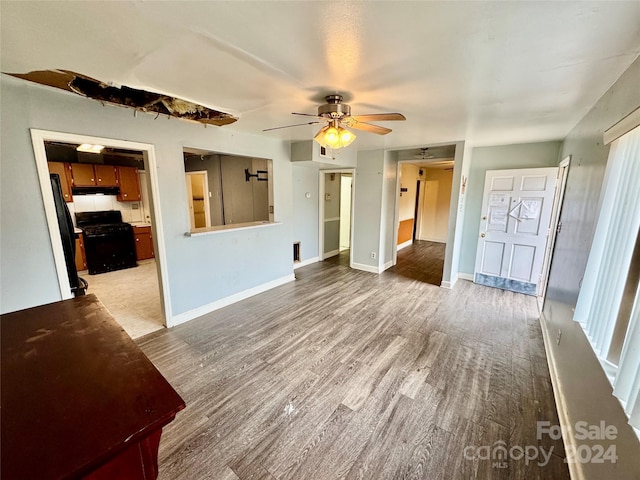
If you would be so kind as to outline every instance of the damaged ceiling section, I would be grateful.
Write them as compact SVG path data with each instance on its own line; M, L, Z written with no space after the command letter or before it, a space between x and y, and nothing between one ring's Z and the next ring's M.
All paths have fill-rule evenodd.
M195 103L170 96L132 88L125 86L117 87L109 85L92 78L74 72L63 70L43 70L30 72L25 74L9 74L9 75L37 83L62 89L108 104L132 108L139 111L193 121L207 125L223 126L236 122L237 118L229 114L212 109Z

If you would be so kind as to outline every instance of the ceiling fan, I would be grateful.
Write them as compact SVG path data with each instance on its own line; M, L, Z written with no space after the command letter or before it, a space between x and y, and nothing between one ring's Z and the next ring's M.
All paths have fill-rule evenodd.
M428 152L429 148L430 147L425 147L420 149L421 153L419 154L414 155L414 158L424 160L431 159L436 157Z
M397 113L386 113L359 115L351 116L351 106L342 102L342 95L335 94L325 96L326 104L319 105L317 115L293 112L294 115L313 117L316 121L265 129L262 131L269 131L297 126L318 124L326 122L325 126L315 135L314 140L326 148L339 149L347 146L355 139L355 135L346 128L350 128L380 135L385 135L391 132L391 129L368 123L372 121L397 121L406 120L403 114Z

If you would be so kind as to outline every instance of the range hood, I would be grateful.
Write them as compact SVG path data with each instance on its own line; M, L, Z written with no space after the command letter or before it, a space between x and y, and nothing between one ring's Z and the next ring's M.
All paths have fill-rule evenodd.
M116 186L116 187L89 186L88 186L86 187L72 187L72 195L90 195L94 194L109 195L120 195L120 188Z

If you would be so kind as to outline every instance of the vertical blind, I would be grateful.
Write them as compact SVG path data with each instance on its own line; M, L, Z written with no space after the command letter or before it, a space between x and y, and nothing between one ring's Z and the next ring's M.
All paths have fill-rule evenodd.
M606 360L610 349L635 243L640 226L640 126L636 128L613 142L607 164L601 197L599 216L581 290L576 307L574 319L581 323L595 353L602 361ZM640 303L637 291L624 340L620 359L613 383L615 396L620 400L633 426L640 428L640 344Z

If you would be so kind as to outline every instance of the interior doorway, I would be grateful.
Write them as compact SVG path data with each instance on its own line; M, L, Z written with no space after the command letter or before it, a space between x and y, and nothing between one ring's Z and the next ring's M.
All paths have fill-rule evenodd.
M185 176L186 182L188 203L190 216L190 225L192 230L196 228L205 228L211 226L211 216L209 210L209 192L207 171L196 171L194 172L186 172Z
M88 282L87 294L95 294L130 336L136 338L164 327L171 316L164 263L164 244L162 238L157 187L158 183L153 145L104 138L37 130L31 130L33 146L62 300L74 297L70 287L70 270L77 272ZM64 206L74 224L64 230L76 247L75 262L67 262L63 248L63 235L57 215L58 211L49 179L49 173L57 173L63 185ZM116 245L126 245L126 249L118 252L113 259L133 257L133 262L111 263L103 258L105 252L111 252ZM108 229L92 220L103 218L118 222ZM80 149L83 144L93 145L98 152L86 153Z
M394 272L423 282L441 285L444 268L444 261L448 232L455 150L455 145L429 149L421 149L418 153L410 151L398 160L397 174L396 237L394 256Z
M319 259L324 260L330 260L351 267L351 251L353 235L353 213L354 169L343 169L339 170L323 170L319 172Z

